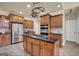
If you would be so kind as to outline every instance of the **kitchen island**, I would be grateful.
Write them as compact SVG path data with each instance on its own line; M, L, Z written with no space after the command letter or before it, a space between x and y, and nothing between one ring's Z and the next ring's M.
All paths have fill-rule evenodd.
M26 51L32 55L35 56L58 56L59 54L59 40L54 38L50 38L49 40L48 36L40 35L32 34L30 35L24 35L23 46L25 51Z

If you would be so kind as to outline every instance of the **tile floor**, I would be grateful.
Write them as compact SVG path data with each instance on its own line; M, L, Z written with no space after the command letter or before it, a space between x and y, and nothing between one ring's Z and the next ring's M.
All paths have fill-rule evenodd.
M65 47L64 45L61 49L60 47L60 55L63 56L79 56L79 44L78 44L74 42L67 41Z
M0 48L0 53L1 57L2 55L7 56L30 56L30 54L28 54L28 53L24 51L23 47L23 43L17 43L19 44L8 45L10 46L5 46Z
M17 43L19 44L15 44L3 47L0 48L0 56L30 56L30 54L24 51L22 43ZM60 49L60 56L79 56L79 44L74 43L76 42L71 42L67 41L65 46L61 48Z

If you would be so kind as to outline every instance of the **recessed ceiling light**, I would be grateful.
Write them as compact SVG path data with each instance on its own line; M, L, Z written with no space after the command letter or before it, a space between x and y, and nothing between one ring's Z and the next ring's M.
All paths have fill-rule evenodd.
M22 14L22 11L18 12L21 14Z
M58 5L57 5L58 8L62 6Z
M28 8L31 7L29 4L27 6Z

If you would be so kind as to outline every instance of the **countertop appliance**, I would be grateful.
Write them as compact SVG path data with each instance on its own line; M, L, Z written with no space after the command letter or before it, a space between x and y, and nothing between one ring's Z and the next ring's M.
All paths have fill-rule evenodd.
M23 24L19 23L14 23L16 22L13 23L12 21L12 43L17 43L23 41Z

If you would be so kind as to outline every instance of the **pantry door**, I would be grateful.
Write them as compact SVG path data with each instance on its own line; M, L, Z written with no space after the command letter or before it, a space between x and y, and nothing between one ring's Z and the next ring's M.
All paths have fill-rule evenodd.
M66 41L71 41L76 42L76 37L77 39L76 35L77 37L76 32L76 19L73 15L69 16L69 14L66 19Z
M79 43L79 17L78 15L77 22L77 38L76 42Z

